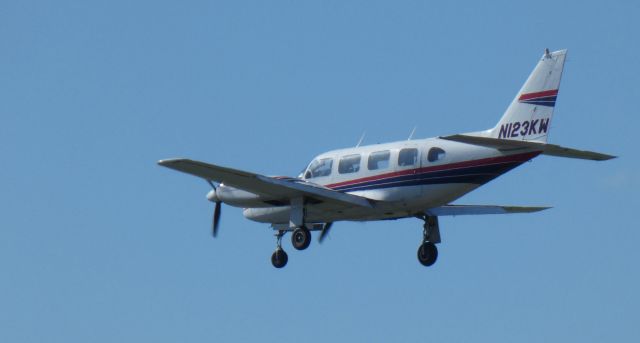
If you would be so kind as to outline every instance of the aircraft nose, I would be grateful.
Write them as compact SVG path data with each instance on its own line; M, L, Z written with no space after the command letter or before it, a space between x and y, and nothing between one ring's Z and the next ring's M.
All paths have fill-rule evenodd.
M217 196L216 191L217 190L213 189L209 191L206 196L207 199L212 202L217 202L219 200Z

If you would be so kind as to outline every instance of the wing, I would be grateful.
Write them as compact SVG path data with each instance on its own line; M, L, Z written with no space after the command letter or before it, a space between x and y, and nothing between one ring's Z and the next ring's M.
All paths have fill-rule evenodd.
M162 166L206 179L222 183L229 186L274 199L289 200L302 197L316 200L322 202L338 203L342 205L368 207L373 207L373 200L358 196L336 191L298 179L280 179L244 171L187 159L168 159L159 161L158 164Z
M529 149L541 151L545 155L560 157L564 157L600 161L608 160L617 157L610 155L596 152L574 149L552 144L548 144L539 142L503 139L457 134L449 136L439 137L442 139L493 148L501 150L508 150Z
M436 216L446 216L469 215L494 214L530 213L548 209L551 207L533 207L511 206L481 205L444 205L446 206L437 207L429 209L425 212L429 215Z

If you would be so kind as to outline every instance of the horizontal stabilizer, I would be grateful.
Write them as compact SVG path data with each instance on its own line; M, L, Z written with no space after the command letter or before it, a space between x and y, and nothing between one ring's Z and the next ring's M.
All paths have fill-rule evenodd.
M552 207L533 207L511 206L481 205L444 205L446 206L437 207L429 209L425 212L429 215L436 216L446 216L469 215L496 214L528 213L542 211Z
M475 136L457 134L455 135L440 137L442 139L475 145L492 148L504 151L525 150L541 151L542 154L552 156L603 161L617 157L611 155L595 152L568 148L557 145L531 141L524 141Z
M582 150L579 150L551 144L545 144L545 148L543 154L552 156L573 158L586 159L598 161L603 161L611 159L616 158L616 156L595 152Z

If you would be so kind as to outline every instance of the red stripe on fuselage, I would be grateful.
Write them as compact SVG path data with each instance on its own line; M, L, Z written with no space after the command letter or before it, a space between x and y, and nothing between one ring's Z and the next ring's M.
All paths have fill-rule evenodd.
M527 153L496 157L487 158L453 163L429 167L425 167L405 170L356 179L325 185L325 187L333 188L357 184L371 181L375 181L399 176L426 173L425 172L448 170L470 167L489 165L498 163L519 162L525 162L539 155L541 152L537 151Z
M518 100L520 101L524 100L528 100L543 97L550 96L554 96L558 94L558 89L554 89L556 90L549 90L537 92L522 94L521 95Z

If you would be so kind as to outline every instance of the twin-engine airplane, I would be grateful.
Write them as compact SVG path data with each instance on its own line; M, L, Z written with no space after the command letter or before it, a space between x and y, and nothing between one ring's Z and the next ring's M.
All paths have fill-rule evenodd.
M566 56L566 50L551 52L547 49L541 59L496 126L490 130L425 139L394 142L331 151L316 156L298 177L271 177L187 159L170 159L158 161L160 165L206 179L213 189L207 194L207 199L215 203L213 219L213 236L217 235L222 203L243 208L244 217L258 222L269 223L276 232L276 249L271 258L272 263L277 269L287 265L288 257L281 245L281 238L288 232L292 232L292 246L298 250L304 250L311 244L311 231L319 231L319 242L323 240L335 221L366 221L408 218L414 217L424 221L423 238L417 254L419 262L425 266L434 265L438 254L436 244L441 242L438 216L522 213L542 211L549 207L494 206L490 205L459 205L452 202L484 184L539 155L546 155L603 161L615 156L546 144Z

